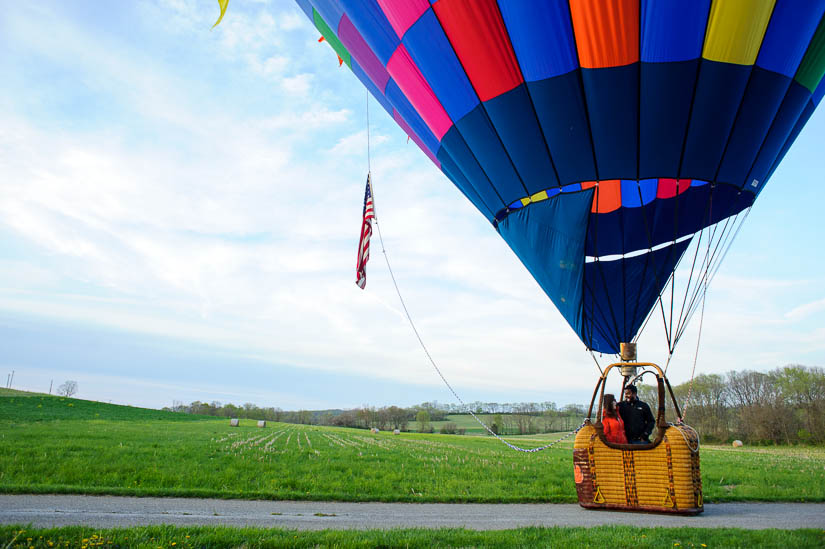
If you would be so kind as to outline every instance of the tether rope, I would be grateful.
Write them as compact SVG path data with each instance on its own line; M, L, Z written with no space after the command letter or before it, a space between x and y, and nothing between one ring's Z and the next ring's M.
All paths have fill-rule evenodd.
M698 452L700 448L700 440L698 432L691 426L687 424L680 420L675 423L670 423L670 425L676 428L679 433L683 438L689 450L694 453ZM685 434L685 430L691 432L693 436L696 440L695 447L692 446L688 437L689 436Z
M528 453L533 453L550 448L574 435L584 426L584 422L576 429L567 433L560 438L546 445L535 448L522 448L512 444L497 434L481 420L459 396L444 376L431 355L418 331L406 305L399 288L386 251L377 214L374 214L373 220L376 227L384 258L392 281L405 315L416 337L428 360L452 394L475 420L491 435L513 450ZM370 149L369 106L369 94L367 91L367 148L368 170L370 161ZM373 205L375 202L375 196L373 191ZM374 204L373 211L377 211Z
M371 171L370 144L370 131L369 108L369 92L370 91L366 90L366 110L367 142L367 153L368 169L368 173L372 172Z
M692 394L692 390L695 377L695 373L702 331L706 295L707 289L707 281L705 281L702 299L702 307L700 317L699 332L698 332L696 348L687 397L681 411L683 412L680 421L684 421L690 402Z
M461 398L449 383L432 357L418 331L405 303L392 270L384 244L380 226L376 217L375 222L384 257L394 286L405 315L416 337L428 360L452 394L475 420L491 435L513 450L528 453L532 453L548 449L565 440L579 431L584 424L584 422L575 430L569 432L560 438L546 445L535 448L523 448L512 444L497 434L480 419Z

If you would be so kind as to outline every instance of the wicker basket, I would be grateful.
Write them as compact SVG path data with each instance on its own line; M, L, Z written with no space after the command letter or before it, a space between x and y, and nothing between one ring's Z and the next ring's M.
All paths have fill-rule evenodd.
M665 385L669 391L678 417L679 412L669 384L658 366L647 363L637 365L655 368L659 390L658 433L653 442L643 445L616 444L605 441L601 421L592 424L590 419L595 399L601 385L603 395L605 378L611 367L624 365L620 363L611 365L605 370L597 385L585 424L577 434L574 444L574 478L580 505L586 508L688 514L697 514L703 512L703 501L700 468L698 434L685 424L670 425L665 422ZM597 418L602 417L601 397Z

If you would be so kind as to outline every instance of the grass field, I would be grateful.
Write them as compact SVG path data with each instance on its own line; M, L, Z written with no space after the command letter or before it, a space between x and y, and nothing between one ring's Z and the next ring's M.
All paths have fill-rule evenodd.
M724 529L658 528L646 529L620 526L585 528L528 528L493 531L471 531L463 529L415 529L348 531L322 531L312 532L277 529L211 527L183 527L161 526L105 530L80 527L67 527L56 529L31 529L14 526L0 527L0 547L28 548L65 547L93 548L98 547L174 548L285 547L303 548L310 547L393 547L416 548L448 547L574 547L649 548L653 547L686 548L729 548L738 547L783 548L821 548L825 543L825 533L820 530L756 530Z
M470 414L449 414L444 421L431 421L429 424L437 434L441 427L449 423L455 424L457 428L464 428L467 435L487 435L486 431ZM485 424L489 426L493 424L495 419L496 414L477 414L477 417L482 420ZM410 422L409 425L410 430L418 431L418 422Z
M529 454L515 452L490 437L377 433L359 430L270 423L265 429L257 429L252 420L242 420L240 428L230 428L228 420L127 407L44 395L1 392L0 401L0 493L69 493L359 501L475 502L576 502L569 441L560 448ZM706 446L701 450L705 501L825 501L825 448L732 448ZM555 436L509 437L520 446L533 447L545 444Z
M457 428L464 428L467 434L486 434L486 430L471 416L467 414L451 414L446 416L446 419L442 421L432 421L429 423L437 434L441 427L449 423L455 424ZM488 426L492 424L494 415L490 414L478 414L477 417L486 423ZM418 424L412 421L409 425L411 430L418 430Z

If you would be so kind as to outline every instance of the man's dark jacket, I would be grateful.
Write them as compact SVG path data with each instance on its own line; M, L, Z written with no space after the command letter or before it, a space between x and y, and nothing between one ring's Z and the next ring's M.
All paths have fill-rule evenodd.
M655 421L649 406L644 402L636 398L632 402L623 401L618 404L618 409L624 424L627 438L629 442L641 440L647 441L655 426Z

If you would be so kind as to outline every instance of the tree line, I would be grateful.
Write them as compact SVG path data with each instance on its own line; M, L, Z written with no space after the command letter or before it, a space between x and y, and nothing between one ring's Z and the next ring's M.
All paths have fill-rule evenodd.
M674 394L683 411L684 420L699 432L703 440L725 442L737 439L750 444L770 444L825 443L825 368L799 365L788 365L765 373L751 370L730 371L725 374L704 374L696 376L692 383L688 382L673 387ZM655 386L650 385L639 386L639 397L648 402L655 413L657 399ZM674 421L676 416L668 399L668 421Z
M263 408L249 402L240 406L229 403L225 404L215 401L208 403L195 401L187 405L177 401L172 406L163 408L169 411L232 418L242 418L289 423L334 426L366 429L377 428L381 430L397 429L401 431L415 430L419 432L435 432L434 422L444 422L450 415L467 414L466 409L434 402L426 402L407 408L395 406L376 407L364 405L360 408L312 411L308 410L286 411L276 407ZM496 434L530 434L572 430L580 424L585 411L583 406L572 404L559 408L554 402L534 403L490 403L474 402L470 406L476 414L484 415L485 422ZM464 429L449 422L439 426L438 430L445 433L464 434Z
M825 442L825 368L789 365L765 373L750 370L698 375L694 380L672 387L686 422L696 428L703 440L721 442L738 439L751 444L779 443L788 444ZM396 406L376 407L367 405L352 409L286 411L276 407L261 408L251 403L239 405L196 401L186 405L178 401L164 410L231 418L246 418L279 422L369 429L434 432L433 422L440 422L439 431L459 434L463 430L453 423L442 424L450 415L467 414L467 408L432 401L405 408ZM586 413L586 405L570 404L560 407L553 402L502 403L488 402L472 402L467 407L480 416L493 432L504 435L531 434L574 430L580 425ZM657 391L652 383L639 383L639 397L649 403L655 413L657 402ZM675 422L675 413L668 398L667 404L667 419Z

